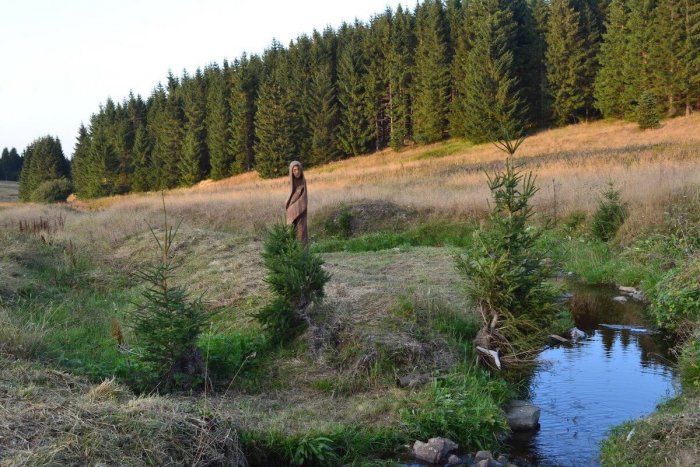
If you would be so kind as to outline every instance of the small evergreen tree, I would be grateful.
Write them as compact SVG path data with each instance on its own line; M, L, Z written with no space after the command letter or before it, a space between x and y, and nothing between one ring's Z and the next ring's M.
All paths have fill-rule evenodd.
M494 202L486 224L475 233L473 249L466 255L457 257L457 267L466 279L468 295L481 312L484 326L477 337L477 345L487 348L499 348L503 355L501 360L507 364L514 364L529 361L551 327L559 311L555 301L554 289L546 282L550 272L543 264L543 254L537 247L538 232L528 224L532 214L531 200L538 190L532 173L523 173L512 157L523 140L503 140L498 144L508 155L503 169L488 177L488 185Z
M185 288L171 284L180 265L173 255L173 245L179 226L169 226L163 197L164 224L162 237L149 225L150 231L158 247L159 260L137 271L136 276L146 287L128 315L129 326L133 329L137 342L137 355L147 370L157 377L160 387L166 391L179 387L183 389L191 389L203 383L208 384L203 358L197 347L197 341L202 329L209 320L209 315L203 305L201 297L193 298Z
M613 182L609 182L608 187L602 194L602 196L598 203L598 207L592 218L591 229L593 235L597 238L606 242L612 239L626 219L628 215L627 207L622 201L621 195L620 191L615 188Z
M330 278L329 274L322 268L323 262L321 258L306 248L297 240L293 226L279 224L273 227L268 233L264 243L262 256L267 272L265 280L273 294L273 300L256 316L273 342L284 343L296 337L311 321L307 311L310 305L321 300L324 296L324 287Z

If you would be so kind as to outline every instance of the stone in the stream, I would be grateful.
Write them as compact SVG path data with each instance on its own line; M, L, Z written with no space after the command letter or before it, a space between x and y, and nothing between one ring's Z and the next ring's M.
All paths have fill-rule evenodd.
M570 337L573 342L578 342L578 341L586 338L586 333L580 330L576 327L573 327L569 332Z
M463 462L461 458L453 454L449 456L447 463L448 466L460 465L464 463Z
M621 286L618 288L621 293L630 297L636 301L644 301L645 299L643 292L633 287Z
M622 304L627 303L628 299L624 296L617 296L612 299L612 300L617 303L621 303Z
M532 430L538 427L540 414L540 409L526 401L520 401L516 400L508 404L505 409L507 421L512 431Z
M446 438L437 437L429 439L427 443L424 443L418 440L414 443L413 450L414 457L420 460L430 463L437 463L441 460L447 459L450 454L458 449L458 444Z
M476 467L503 467L503 464L502 464L497 461L493 459L484 459L475 464Z
M493 456L491 452L486 450L482 450L477 452L474 457L474 461L477 463L482 461L485 460L493 460Z
M502 454L497 458L497 462L498 462L503 465L507 465L509 462L509 460L507 456Z

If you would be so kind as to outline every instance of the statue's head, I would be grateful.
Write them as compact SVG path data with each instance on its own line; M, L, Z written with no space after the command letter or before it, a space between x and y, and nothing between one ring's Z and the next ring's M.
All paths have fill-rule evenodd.
M303 169L301 163L298 161L293 161L290 165L290 175L294 178L298 179L303 177Z

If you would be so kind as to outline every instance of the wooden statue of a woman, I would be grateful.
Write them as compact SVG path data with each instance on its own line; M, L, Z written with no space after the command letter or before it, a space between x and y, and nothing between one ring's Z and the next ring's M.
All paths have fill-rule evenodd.
M294 225L297 239L305 246L308 242L307 219L307 193L306 184L301 163L297 161L294 161L290 164L289 171L291 190L289 197L286 203L286 220L288 225Z

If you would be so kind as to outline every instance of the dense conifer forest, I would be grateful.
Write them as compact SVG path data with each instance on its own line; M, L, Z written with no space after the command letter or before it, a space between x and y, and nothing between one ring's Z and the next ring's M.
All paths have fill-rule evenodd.
M22 159L15 148L10 149L4 148L0 157L0 181L18 181L22 166Z
M178 76L171 73L147 98L133 94L121 102L108 99L78 132L72 160L73 184L80 198L193 185L206 178L219 179L254 169L264 178L282 175L293 158L311 166L359 154L458 137L481 143L503 134L605 117L636 119L642 98L664 116L687 114L700 107L700 0L425 0L411 10L400 7L375 15L367 24L360 21L302 35L286 46L274 40L262 55L248 55Z

